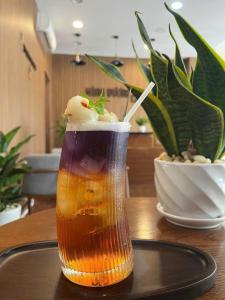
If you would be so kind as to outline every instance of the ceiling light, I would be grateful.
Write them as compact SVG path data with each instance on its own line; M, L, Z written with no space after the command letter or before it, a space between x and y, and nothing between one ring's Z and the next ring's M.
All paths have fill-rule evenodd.
M81 58L79 49L82 44L79 39L80 39L80 33L75 33L74 35L76 38L75 45L76 43L76 48L75 59L71 60L70 63L76 66L82 66L86 64L86 62Z
M174 1L173 3L172 1L171 7L172 9L177 10L181 9L183 7L183 3L179 1Z
M124 64L124 62L118 58L117 51L117 44L119 37L118 35L113 35L112 38L114 39L115 43L115 56L111 63L112 64L117 67L122 67Z
M144 46L143 46L146 51L150 50L149 49L147 45L145 43Z
M111 64L112 64L117 67L122 67L124 64L125 63L121 60L114 58L116 59L112 60Z
M74 4L79 4L83 2L83 0L72 0L70 1Z
M70 63L77 66L82 66L86 65L86 62L83 60L81 58L79 54L76 54L75 57L75 59L71 60L71 62Z
M72 24L74 28L79 29L83 27L84 25L82 21L76 20L75 21L74 20Z

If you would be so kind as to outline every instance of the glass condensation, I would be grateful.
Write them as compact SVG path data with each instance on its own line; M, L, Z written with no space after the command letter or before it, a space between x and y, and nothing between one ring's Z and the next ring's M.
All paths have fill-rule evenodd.
M62 263L62 270L65 276L71 281L81 285L90 286L107 286L118 282L124 279L132 272L133 264L132 250L125 208L125 167L128 133L126 132L102 131L68 131L65 135L60 165L60 169L58 179L57 202L57 227L60 259Z

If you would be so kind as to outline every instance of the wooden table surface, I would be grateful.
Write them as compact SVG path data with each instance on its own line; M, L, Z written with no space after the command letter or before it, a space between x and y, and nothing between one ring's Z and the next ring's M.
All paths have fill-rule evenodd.
M162 219L156 210L156 198L132 198L128 200L128 214L131 234L132 238L165 240L189 244L206 251L214 257L218 265L218 273L216 282L216 286L207 293L198 299L211 300L225 300L225 227L223 226L218 229L204 230L194 230L178 227L169 223L163 218ZM25 218L0 227L0 250L12 246L19 244L36 241L56 239L55 216L55 209L50 209L32 215Z

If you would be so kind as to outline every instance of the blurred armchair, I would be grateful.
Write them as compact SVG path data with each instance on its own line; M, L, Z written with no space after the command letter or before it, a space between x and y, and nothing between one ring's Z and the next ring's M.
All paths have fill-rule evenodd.
M53 154L33 154L26 157L27 162L32 168L31 172L25 175L22 188L22 192L24 196L28 197L29 201L28 205L29 213L31 212L31 208L34 203L34 199L47 198L55 199L56 195L57 183L57 176L59 168L60 156L59 152Z

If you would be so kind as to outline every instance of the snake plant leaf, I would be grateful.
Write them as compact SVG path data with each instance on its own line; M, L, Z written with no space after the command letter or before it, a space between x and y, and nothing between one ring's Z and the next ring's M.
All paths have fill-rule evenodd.
M161 100L152 94L150 93L147 98L143 101L142 106L146 113L156 136L166 150L169 155L178 155L178 151L175 134L171 118ZM132 88L132 93L137 99L142 94L144 90L130 85L126 83L126 86Z
M170 35L173 40L175 44L175 65L177 65L187 76L186 66L185 68L184 62L182 58L178 44L171 30L171 26L169 24L169 31Z
M168 82L170 74L168 71L168 60L162 57L159 57L155 52L151 51L151 62L152 72L155 82L157 86L158 94L158 98L162 101L168 112L172 120L173 126L175 133L178 150L178 153L181 154L182 152L187 150L189 143L191 139L191 128L189 123L188 116L187 108L184 104L181 98L175 98L171 97L168 87ZM180 75L184 73L177 67ZM185 79L187 76L183 75Z
M193 87L193 81L194 71L192 67L191 68L191 72L189 78L191 84Z
M157 96L163 103L170 116L172 121L176 139L176 146L179 153L186 151L191 138L190 126L188 123L187 112L180 103L182 102L176 103L171 98L168 89L167 77L168 73L168 65L167 61L161 54L154 50L152 46L146 29L138 13L135 13L140 33L144 42L148 44L150 51L150 58L151 56L150 62L151 72L155 83L157 87ZM178 107L179 105L180 109L177 109Z
M117 67L112 64L107 63L101 60L96 58L96 57L86 54L86 56L98 66L98 67L112 78L114 79L116 78L119 82L123 83L125 80Z
M223 113L225 113L225 62L207 42L197 33L195 29L190 26L186 20L178 14L169 8L165 2L166 9L174 16L179 27L183 35L187 42L193 46L197 52L198 56L197 63L194 73L193 80L193 90L196 94L222 109Z
M153 129L156 135L163 146L169 155L178 154L178 150L177 148L175 135L173 125L170 117L166 109L161 100L156 97L150 93L142 103L142 106L146 113L151 123ZM93 56L86 55L91 60L105 73L117 81L125 85L132 93L137 99L143 91L143 89L134 86L130 84L124 79L119 70L115 73L114 67Z
M137 22L140 34L144 43L148 46L149 49L153 50L153 49L150 38L144 25L140 17L139 16L140 13L136 11L135 13L136 19L137 17Z
M148 44L150 51L151 58L150 61L151 72L155 83L157 87L157 96L163 103L170 116L173 123L173 127L175 132L176 142L176 146L179 153L186 151L191 138L191 131L187 116L187 111L183 106L181 101L173 101L168 91L168 85L167 81L168 71L168 64L167 60L161 54L154 50L151 44ZM150 41L147 31L139 15L136 13L137 20L140 33L144 42L146 43ZM186 80L185 75L181 78ZM179 74L183 74L181 69Z
M132 42L132 47L135 54L137 63L139 68L141 72L144 76L146 78L147 82L149 82L153 81L153 79L151 73L150 68L147 67L140 59L138 55L133 41Z
M192 86L190 80L187 76L178 66L174 65L175 70L176 68L177 73L180 78L180 79L182 82L186 87L187 88L191 90L192 90Z
M132 40L132 44L133 50L135 54L137 63L139 68L141 72L144 76L149 84L149 82L154 82L153 76L152 76L150 67L147 67L140 59L138 55L134 44ZM155 96L157 92L156 89L156 84L152 90L152 91Z
M191 129L192 135L191 139L194 147L197 151L197 153L205 156L209 158L213 161L219 157L223 144L224 121L223 116L223 112L216 106L206 101L200 97L184 86L178 75L175 67L170 61L168 67L169 68L168 85L170 94L173 99L177 102L181 101L188 113L187 115L189 124L191 125Z

